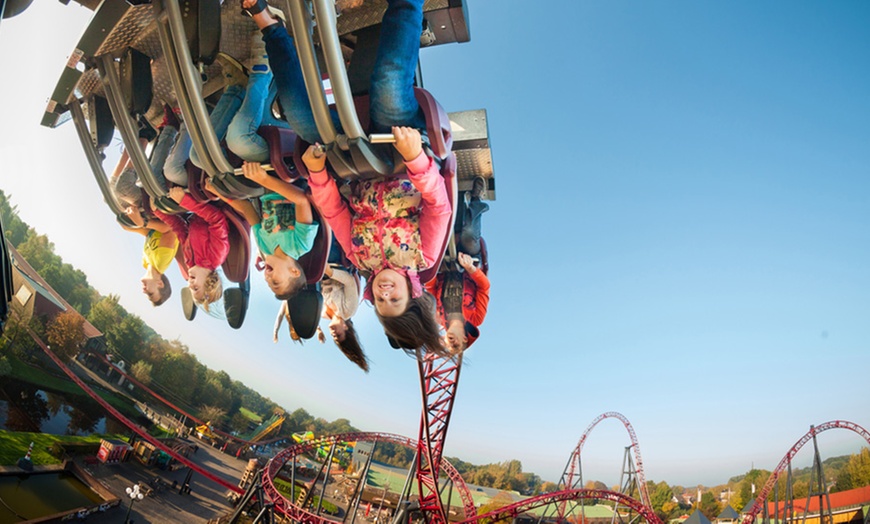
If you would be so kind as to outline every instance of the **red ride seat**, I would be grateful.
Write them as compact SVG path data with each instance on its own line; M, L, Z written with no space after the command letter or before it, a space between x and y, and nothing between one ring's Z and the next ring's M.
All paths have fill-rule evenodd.
M224 205L220 207L227 219L229 232L228 237L230 249L227 257L222 266L226 278L232 282L237 283L245 282L248 278L251 258L251 248L250 227L242 216L228 206Z

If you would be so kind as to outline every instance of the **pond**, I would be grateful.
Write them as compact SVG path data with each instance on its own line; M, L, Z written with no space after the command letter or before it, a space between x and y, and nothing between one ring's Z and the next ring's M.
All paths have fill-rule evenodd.
M84 507L91 507L104 501L70 472L51 472L49 473L10 475L0 476L0 523L14 523Z
M88 435L94 433L125 433L124 427L111 417L106 417L103 408L87 397L69 396L42 390L36 386L10 379L5 379L0 387L0 428L12 431L46 433L60 435Z

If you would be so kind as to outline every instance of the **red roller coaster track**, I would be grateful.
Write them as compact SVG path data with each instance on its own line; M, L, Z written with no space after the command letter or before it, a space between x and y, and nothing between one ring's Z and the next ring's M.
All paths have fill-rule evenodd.
M777 481L781 473L786 469L797 452L809 441L818 434L830 429L845 429L853 431L865 439L870 445L870 433L862 427L857 424L846 421L834 420L815 426L792 446L770 476L764 486L761 490L752 507L743 520L743 524L752 524L760 511L762 510L766 500Z
M284 450L270 460L263 471L262 483L265 494L266 501L274 504L274 508L295 521L305 524L333 524L337 522L324 516L318 515L301 508L283 496L277 489L274 483L274 478L286 462L305 453L310 452L322 446L328 446L336 442L363 441L388 442L412 448L419 448L419 443L411 438L385 433L347 433L299 443ZM453 483L461 498L466 516L476 514L476 509L470 491L461 476L449 462L441 460L440 465L441 469Z
M578 488L576 484L582 482L580 459L582 449L589 434L598 423L607 418L616 418L622 422L630 437L635 458L639 494L641 501L647 508L652 508L643 470L643 463L636 434L628 419L618 412L605 412L594 419L586 429L571 454L559 484L560 488L564 490L573 490ZM560 521L564 519L566 504L560 504L558 515ZM577 478L575 481L575 468L577 472Z
M465 520L460 524L469 524L477 522L483 519L490 519L496 521L515 518L525 512L536 508L554 504L562 505L566 502L590 499L608 500L630 508L637 512L650 524L661 524L661 520L650 507L636 500L621 493L604 490L586 489L570 489L541 495L500 508L494 511Z

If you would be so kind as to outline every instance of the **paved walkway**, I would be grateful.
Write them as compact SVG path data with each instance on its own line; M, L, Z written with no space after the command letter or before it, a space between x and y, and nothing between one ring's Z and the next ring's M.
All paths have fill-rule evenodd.
M98 524L123 522L123 518L131 504L125 490L140 482L151 487L155 477L160 478L162 486L140 501L134 502L130 518L138 524L151 523L201 523L228 513L232 508L226 501L225 495L227 490L195 473L192 477L190 494L180 495L177 487L172 489L173 482L180 486L189 471L186 467L171 472L144 466L134 459L125 463L114 465L100 465L90 468L94 477L123 501L121 505L102 514L96 513L87 517L88 522ZM189 457L194 463L234 484L238 483L248 463L226 454L197 439L193 439L199 446L199 450ZM83 456L75 460L84 468Z

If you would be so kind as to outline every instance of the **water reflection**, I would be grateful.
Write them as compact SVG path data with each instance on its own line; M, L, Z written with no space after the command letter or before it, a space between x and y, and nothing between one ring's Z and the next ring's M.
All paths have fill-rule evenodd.
M101 407L90 399L43 391L32 385L8 379L0 388L0 427L11 431L30 432L39 432L62 435L84 435L107 432L107 420ZM123 429L113 421L109 425L112 430Z

